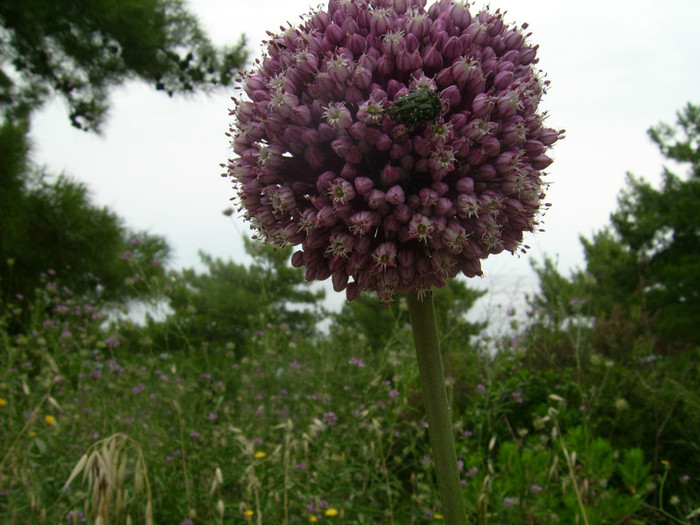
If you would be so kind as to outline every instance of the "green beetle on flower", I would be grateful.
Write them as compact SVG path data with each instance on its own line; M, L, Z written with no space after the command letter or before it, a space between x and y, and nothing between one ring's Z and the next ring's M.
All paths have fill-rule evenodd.
M414 126L418 124L429 122L437 118L442 113L442 102L440 98L434 91L424 88L419 88L402 96L395 101L388 110L388 114L392 121L398 124L402 124L408 126Z

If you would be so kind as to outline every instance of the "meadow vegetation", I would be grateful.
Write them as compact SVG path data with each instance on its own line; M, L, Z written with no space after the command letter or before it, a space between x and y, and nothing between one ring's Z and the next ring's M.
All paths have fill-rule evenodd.
M348 305L334 317L327 334L314 331L313 322L329 315L308 304L304 314L279 319L281 309L251 293L241 314L229 320L239 331L226 339L192 305L143 322L131 320L127 303L98 303L73 295L56 274L46 273L31 303L17 296L3 304L0 391L0 515L3 523L250 523L427 524L441 521L410 328L403 299L385 306L368 296ZM531 298L527 315L512 314L501 338L486 339L480 326L463 320L479 294L457 280L449 289L435 293L463 486L471 523L574 524L691 523L700 505L697 437L700 424L698 349L688 346L661 354L651 334L630 337L632 320L610 319L602 333L582 304L564 304L559 311L540 294ZM281 255L269 247L254 252L255 263L249 268L219 261L219 269L237 270L253 289L269 280ZM152 308L185 285L186 275L174 272L150 281ZM538 268L544 288L553 281L545 268ZM223 289L244 284L216 276ZM198 274L200 285L211 274Z

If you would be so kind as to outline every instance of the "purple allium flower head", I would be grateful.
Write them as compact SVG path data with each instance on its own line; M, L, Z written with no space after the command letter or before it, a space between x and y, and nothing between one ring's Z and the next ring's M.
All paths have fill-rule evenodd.
M366 290L373 290L385 301L397 294L443 286L460 272L470 277L482 274L480 260L503 251L516 252L525 234L537 228L546 186L542 172L551 162L548 151L564 132L547 127L537 107L549 81L543 81L537 68L536 50L522 28L506 25L500 12L471 13L464 3L440 0L426 9L426 0L330 0L326 9L309 13L298 27L290 27L266 40L266 52L253 70L239 78L242 95L235 98L235 121L230 130L235 158L229 161L226 175L232 179L243 214L261 239L277 244L301 246L292 258L292 265L306 268L306 280L331 278L336 291L345 290L350 301Z

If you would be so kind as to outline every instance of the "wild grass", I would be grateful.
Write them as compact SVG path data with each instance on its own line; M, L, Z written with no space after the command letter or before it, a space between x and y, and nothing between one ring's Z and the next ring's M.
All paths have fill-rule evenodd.
M370 347L361 333L340 342L328 336L301 338L285 325L269 326L252 337L244 356L237 353L236 341L213 341L198 348L158 347L145 331L124 320L107 321L101 309L71 297L70 292L49 281L39 299L33 306L6 304L0 332L0 522L5 524L44 523L280 524L307 523L366 524L426 524L442 522L409 327L395 327L383 348ZM685 433L676 432L677 424L698 424L697 370L683 374L658 364L631 372L626 364L598 356L583 345L570 368L532 371L532 340L509 342L495 357L479 350L479 342L465 343L461 355L451 349L447 365L461 475L471 524L574 524L693 523L700 500L697 488L698 456L673 457L668 442L692 448ZM637 396L650 388L661 398L681 395L681 406L656 426L658 451L625 425L638 425L648 407Z

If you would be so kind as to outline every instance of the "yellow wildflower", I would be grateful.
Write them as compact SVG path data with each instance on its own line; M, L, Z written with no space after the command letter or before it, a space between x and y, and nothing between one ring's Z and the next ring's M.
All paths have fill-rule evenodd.
M247 510L245 510L243 514L246 517L251 517L255 514L253 510L249 509Z
M314 515L313 515L309 517L309 522L313 523L317 523L318 522L318 518Z
M433 519L436 520L443 520L443 515L437 513L433 515Z
M47 415L46 417L45 415L44 421L46 425L53 425L55 422L55 417L51 415Z
M661 464L666 468L669 468L670 466L670 462L667 460L661 460Z
M266 457L266 453L263 451L259 451L254 454L254 458L257 459L261 459L265 457Z
M3 398L0 398L0 407L6 406L7 405L7 401Z
M337 516L339 513L337 509L333 508L330 508L325 511L325 515L326 517L330 517Z

